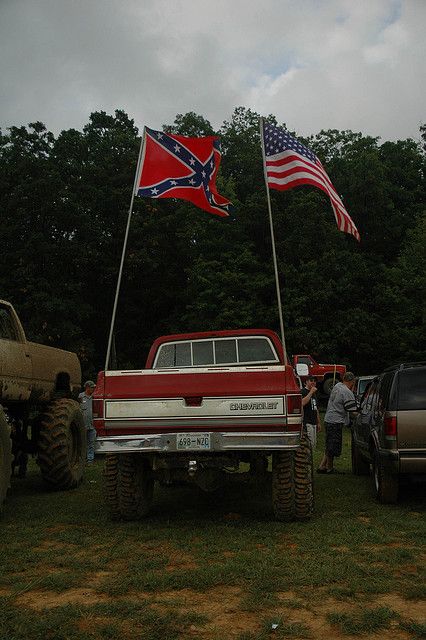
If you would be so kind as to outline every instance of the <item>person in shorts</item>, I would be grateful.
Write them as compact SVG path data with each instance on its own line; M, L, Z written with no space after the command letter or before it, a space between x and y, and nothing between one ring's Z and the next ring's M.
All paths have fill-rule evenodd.
M343 377L343 381L338 383L334 386L330 395L324 420L325 432L325 452L317 472L325 474L334 472L334 458L341 456L342 446L342 437L343 427L348 424L350 415L357 416L357 406L353 390L355 383L355 375L351 372L346 372Z
M79 394L78 398L81 406L80 406L83 416L84 424L86 429L87 443L87 463L91 464L94 460L94 451L96 435L96 431L93 425L93 417L92 408L93 400L92 396L95 388L95 383L91 380L87 380L84 385L84 391Z
M316 378L313 376L308 376L305 381L301 391L302 395L303 417L303 429L311 443L312 449L316 447L317 434L321 429L320 417L316 400L315 395L317 391L316 382Z

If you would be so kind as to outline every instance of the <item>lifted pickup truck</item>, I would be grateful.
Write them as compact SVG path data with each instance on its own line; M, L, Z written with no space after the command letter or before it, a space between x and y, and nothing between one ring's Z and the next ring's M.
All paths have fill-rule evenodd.
M308 366L309 374L307 375L315 376L318 384L319 390L325 395L329 396L333 387L337 382L341 382L344 374L346 373L346 366L339 364L323 364L317 363L311 355L304 354L293 355L293 365L295 369L298 364L304 364ZM306 380L306 376L301 376L302 384Z
M100 371L93 399L94 424L97 432L97 452L106 454L104 476L106 497L112 519L135 519L145 516L150 509L155 479L165 484L177 481L193 482L206 490L218 489L227 472L240 472L240 462L250 463L250 473L266 475L268 465L267 456L272 453L272 502L275 515L279 520L308 519L313 511L312 454L309 442L302 432L302 414L301 395L292 367L285 364L282 346L276 334L268 329L256 329L171 335L158 338L149 352L145 370Z
M18 467L21 475L25 473L27 453L36 453L43 479L53 487L63 489L75 486L81 481L85 460L86 436L78 403L73 399L79 392L81 380L81 368L76 354L47 346L27 341L23 328L15 311L10 303L0 300L0 508L9 487L12 467Z

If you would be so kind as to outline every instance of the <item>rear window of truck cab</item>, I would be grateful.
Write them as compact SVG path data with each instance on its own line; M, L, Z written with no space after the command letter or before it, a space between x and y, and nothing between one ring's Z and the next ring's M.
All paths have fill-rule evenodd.
M264 364L275 364L280 362L274 347L269 338L261 336L251 337L207 339L172 342L161 345L156 355L153 367L155 369L212 366L218 365L225 366Z

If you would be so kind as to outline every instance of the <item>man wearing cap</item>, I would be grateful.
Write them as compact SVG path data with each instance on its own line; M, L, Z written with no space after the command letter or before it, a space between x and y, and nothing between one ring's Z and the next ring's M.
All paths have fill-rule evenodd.
M317 437L317 432L321 431L321 426L319 413L316 399L314 396L317 391L316 382L316 378L313 376L308 376L301 391L302 395L303 417L303 428L307 435L307 436L311 443L312 449L315 449Z
M334 473L334 457L340 457L342 449L342 434L344 425L349 424L349 415L357 415L357 407L355 397L352 391L355 383L355 375L351 372L346 372L343 377L343 381L338 383L334 386L330 395L324 420L325 430L326 435L325 442L325 452L317 472L325 474L328 473Z
M94 459L94 447L96 435L96 431L93 426L93 421L92 404L93 400L92 395L96 385L92 380L87 380L84 385L84 391L80 393L78 397L80 403L87 435L87 463L93 463Z

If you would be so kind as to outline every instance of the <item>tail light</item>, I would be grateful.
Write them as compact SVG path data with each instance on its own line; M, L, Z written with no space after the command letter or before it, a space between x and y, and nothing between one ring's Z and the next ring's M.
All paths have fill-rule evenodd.
M384 418L384 433L386 437L396 437L397 433L397 420L396 415L392 415L388 413L385 413Z
M102 418L104 417L103 412L103 400L94 398L93 401L92 408L93 418Z
M302 398L300 394L296 394L292 395L287 395L287 412L288 416L292 416L301 415L302 411Z

